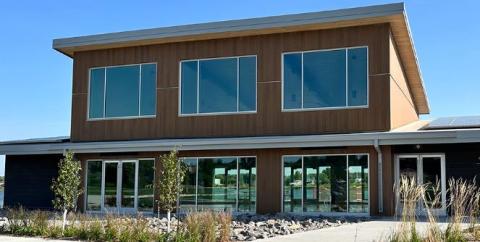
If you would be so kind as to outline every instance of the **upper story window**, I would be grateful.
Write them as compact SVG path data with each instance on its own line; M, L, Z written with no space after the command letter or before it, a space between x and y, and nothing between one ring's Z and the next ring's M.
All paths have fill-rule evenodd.
M283 55L283 71L282 75L283 81L283 97L282 104L283 110L287 111L317 109L329 109L359 107L366 107L368 104L368 47L355 47L351 48L285 53Z
M256 56L244 56L242 57L235 57L195 60L188 60L180 62L180 115L228 114L233 113L256 112Z
M156 64L138 64L132 65L94 68L90 68L89 93L89 106L88 115L89 119L107 119L124 118L151 117L156 115Z

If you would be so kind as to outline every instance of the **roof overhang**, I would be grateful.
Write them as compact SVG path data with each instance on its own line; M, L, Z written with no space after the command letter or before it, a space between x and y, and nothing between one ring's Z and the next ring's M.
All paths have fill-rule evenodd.
M327 135L274 136L256 137L224 138L180 139L126 141L94 142L83 142L75 143L67 142L45 143L16 143L16 142L0 144L0 154L11 155L40 154L60 154L67 150L70 150L76 153L100 153L123 152L140 152L169 151L175 148L179 150L218 150L243 149L299 148L316 147L372 146L376 141L380 145L432 144L469 143L480 143L480 129L467 129L465 130L446 130L424 131L402 132L383 132Z
M73 58L75 52L157 44L176 42L193 41L223 38L258 35L337 28L386 23L390 24L393 36L398 47L401 60L407 76L417 110L421 114L429 114L429 107L407 19L403 2L390 4L317 12L258 18L187 25L139 30L57 39L53 40L53 49Z

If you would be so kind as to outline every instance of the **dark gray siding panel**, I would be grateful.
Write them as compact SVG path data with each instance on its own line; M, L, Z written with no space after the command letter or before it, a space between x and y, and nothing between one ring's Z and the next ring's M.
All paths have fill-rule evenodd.
M6 156L5 173L5 193L4 202L6 207L11 207L20 205L30 209L52 209L52 204L53 194L50 189L52 179L58 175L58 162L64 156L60 155L32 155L10 156Z
M447 180L453 177L458 178L462 178L471 180L476 177L477 183L480 183L480 143L468 143L464 144L452 144L430 145L422 145L418 148L414 145L394 146L394 154L409 153L445 153L445 158L446 172Z

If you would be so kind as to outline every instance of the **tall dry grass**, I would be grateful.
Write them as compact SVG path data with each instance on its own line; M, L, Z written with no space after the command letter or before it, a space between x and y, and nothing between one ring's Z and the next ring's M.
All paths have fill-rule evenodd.
M471 181L451 178L448 183L447 195L449 194L449 198L446 209L450 210L451 215L448 219L447 229L444 231L440 228L438 215L435 212L442 204L441 188L439 183L433 184L417 184L414 178L401 177L398 192L401 198L401 225L393 232L388 240L398 242L412 242L416 241L435 242L449 242L466 241L466 234L471 233L476 239L480 239L480 233L476 230L480 212L480 188L476 185L475 180ZM428 222L427 228L424 234L419 234L416 227L419 206L421 207ZM469 230L464 230L464 223L469 223ZM430 192L426 192L429 188Z
M214 242L218 241L225 242L230 242L231 225L232 217L230 213L223 212L204 211L200 212L188 213L184 220L184 228L185 240L190 241Z
M442 200L441 202L442 196L440 184L438 182L435 184L427 184L423 186L424 191L422 193L422 197L423 205L425 209L428 221L428 225L424 240L426 242L437 242L443 240L443 236L442 231L438 223L438 215L432 211L440 206L441 206ZM429 186L433 187L432 188L432 194L426 192L426 188Z
M399 227L391 236L389 240L394 242L420 241L420 237L416 228L416 222L417 218L416 209L418 205L420 199L424 193L425 190L423 185L418 185L415 178L403 176L400 179L399 188L397 192L399 193L401 200L402 207L401 214L401 223Z

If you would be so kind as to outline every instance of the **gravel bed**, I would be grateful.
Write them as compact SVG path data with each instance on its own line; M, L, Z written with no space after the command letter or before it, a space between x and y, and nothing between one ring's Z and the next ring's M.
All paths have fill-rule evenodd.
M234 241L250 241L258 239L263 239L278 236L307 231L339 226L347 224L362 222L368 220L368 218L360 217L333 217L315 216L299 215L281 214L269 215L247 214L233 216L231 224L231 239ZM145 217L148 221L150 229L161 232L167 232L167 219L164 217L160 218L154 217ZM172 232L176 229L177 226L181 226L182 222L172 215L171 222ZM0 227L8 225L8 220L4 217L0 217ZM131 220L135 220L135 217L126 217L123 219Z
M347 224L362 222L367 220L367 218L359 217L332 217L316 216L294 215L285 214L267 215L253 215L246 214L234 216L231 225L231 239L234 241L250 241L258 239L263 239L278 236L307 231L339 226ZM165 218L160 219L151 217L149 218L150 228L165 231L167 226L167 219ZM172 218L172 227L174 228L182 222L173 217Z

